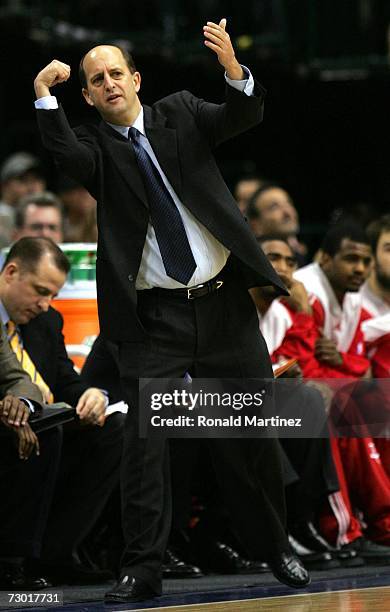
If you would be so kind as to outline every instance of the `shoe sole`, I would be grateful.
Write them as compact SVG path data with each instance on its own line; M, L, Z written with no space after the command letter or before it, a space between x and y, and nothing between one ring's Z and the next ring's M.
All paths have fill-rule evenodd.
M299 584L287 581L282 577L280 576L271 569L271 571L276 579L281 583L293 588L297 589L304 588L310 584L311 580L310 576L309 575L308 580Z

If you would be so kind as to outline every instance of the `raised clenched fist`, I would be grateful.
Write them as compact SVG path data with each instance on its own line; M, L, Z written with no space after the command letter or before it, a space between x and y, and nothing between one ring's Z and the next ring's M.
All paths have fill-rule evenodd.
M39 72L34 82L34 87L37 98L39 98L50 95L50 88L56 85L64 82L69 79L71 70L70 66L58 60L54 60Z

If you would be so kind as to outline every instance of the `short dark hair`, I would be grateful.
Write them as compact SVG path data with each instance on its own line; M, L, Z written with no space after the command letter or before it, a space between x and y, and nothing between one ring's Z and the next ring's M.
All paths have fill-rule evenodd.
M2 270L11 262L16 261L19 263L23 271L33 273L36 269L40 262L42 257L46 254L50 254L58 270L68 274L70 270L70 263L66 256L62 251L51 239L44 237L23 237L13 244L6 257Z
M125 59L127 65L131 73L134 74L137 69L133 57L126 47L125 45L118 44L120 45L107 45L112 46L120 50L124 59ZM88 50L82 57L79 64L79 80L82 88L87 88L87 81L84 68L84 60L86 56L92 49Z
M273 241L280 241L286 244L290 249L293 254L293 250L288 242L286 236L276 233L272 234L266 234L255 238L260 246L266 242Z
M60 213L62 219L63 215L63 205L57 196L50 192L43 192L41 193L28 195L23 197L20 201L16 209L15 216L15 225L18 230L24 227L27 208L32 204L39 207L46 208L56 208Z
M380 238L382 234L386 232L390 232L390 214L386 214L370 223L367 229L368 238L369 238L374 255L376 254L378 243Z
M321 247L322 251L332 257L334 257L340 249L342 241L346 239L363 244L370 245L370 241L364 229L359 225L352 223L343 223L329 229L325 235Z
M281 189L285 190L280 184L271 182L265 182L258 188L256 190L249 199L247 207L246 214L249 219L257 219L260 217L260 213L256 206L257 201L260 196L267 191L271 189Z

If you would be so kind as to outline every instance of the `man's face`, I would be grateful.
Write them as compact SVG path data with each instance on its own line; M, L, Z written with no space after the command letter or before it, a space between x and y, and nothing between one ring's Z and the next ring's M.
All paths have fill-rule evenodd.
M53 262L50 254L44 254L34 273L28 272L22 270L18 262L9 262L1 274L4 280L2 292L0 297L11 319L17 324L25 324L43 312L48 310L51 300L56 296L63 285L66 279L65 273L58 269Z
M139 111L140 105L137 94L140 88L141 77L137 71L132 75L120 49L113 46L99 46L91 50L86 56L83 63L88 88L83 88L83 94L88 104L95 107L105 121L119 125L128 125L128 119L130 115L134 120Z
M335 291L341 293L348 291L356 292L366 280L370 272L372 261L372 256L371 249L369 245L353 241L348 238L344 238L340 245L339 251L332 257L325 253L322 255L321 266L329 281Z
M255 191L259 188L260 184L259 180L255 178L251 179L243 179L238 182L235 189L235 198L240 211L244 214L246 210L249 200Z
M287 237L288 236L297 234L299 230L299 225L298 214L289 195L285 190L278 188L271 188L260 194L256 202L256 207L259 213L259 218L251 220L252 227L255 235L263 235L273 233L277 233Z
M375 272L377 280L380 286L387 291L390 291L390 231L381 234L378 241L375 259Z
M293 278L293 274L297 266L295 258L290 247L284 242L280 240L270 240L263 243L261 246L265 255L271 263L273 267L288 289L290 288ZM262 291L268 295L272 294L276 291L274 287L262 287Z
M15 241L24 236L43 237L52 239L55 243L59 243L63 241L62 222L62 216L60 212L57 208L50 206L38 206L34 204L29 204L25 210L25 219L24 226L17 231L15 238Z
M45 190L46 184L45 180L34 172L26 172L23 176L8 179L3 185L2 190L2 197L8 204L12 205L16 204L22 198L26 196L42 192Z

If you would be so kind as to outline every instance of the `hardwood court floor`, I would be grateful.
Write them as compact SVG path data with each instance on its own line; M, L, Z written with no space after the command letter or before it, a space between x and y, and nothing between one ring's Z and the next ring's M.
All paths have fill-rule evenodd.
M390 587L373 587L343 591L319 593L267 598L204 604L199 604L158 608L144 608L136 610L132 608L132 612L145 612L149 610L156 612L390 612Z

